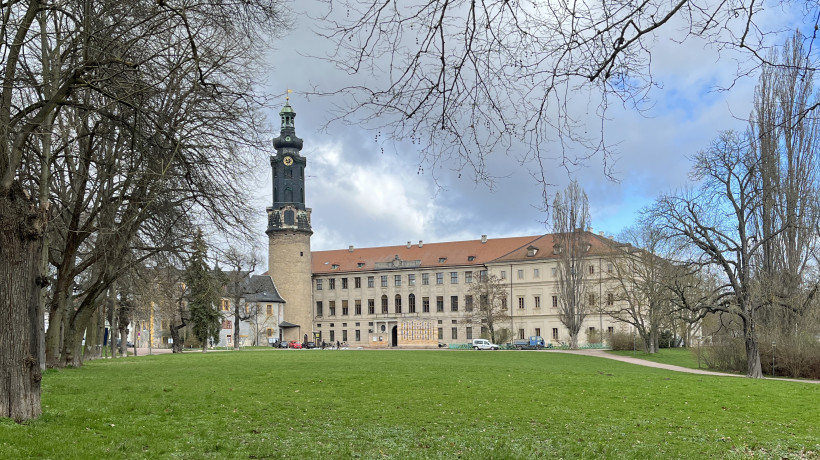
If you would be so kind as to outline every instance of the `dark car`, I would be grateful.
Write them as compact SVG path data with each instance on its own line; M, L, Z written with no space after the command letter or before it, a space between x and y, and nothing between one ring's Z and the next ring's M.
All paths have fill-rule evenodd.
M288 342L282 340L278 340L274 345L274 347L279 348L288 348Z
M302 345L303 348L308 349L313 349L317 348L316 344L314 342L310 342L304 342Z

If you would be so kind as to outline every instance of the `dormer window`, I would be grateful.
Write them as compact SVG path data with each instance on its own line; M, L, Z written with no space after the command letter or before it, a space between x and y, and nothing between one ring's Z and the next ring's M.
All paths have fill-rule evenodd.
M532 257L536 255L538 251L538 248L534 246L529 246L527 249L527 255L528 257Z
M468 256L468 261L472 262L473 261L477 258L476 257L471 255L472 256Z
M358 268L363 268L365 265L365 263L361 262L360 261L357 265Z
M332 267L331 265L332 270L336 270L340 268L341 267L337 264L332 264Z
M555 245L553 248L553 254L556 255L561 254L562 252L562 247L559 245Z
M446 257L440 257L439 259L439 263L445 263L447 259Z

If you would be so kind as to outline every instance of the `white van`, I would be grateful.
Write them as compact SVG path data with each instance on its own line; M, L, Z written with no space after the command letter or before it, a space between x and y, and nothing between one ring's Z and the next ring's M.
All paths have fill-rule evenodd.
M489 340L483 339L473 339L472 344L472 348L476 350L498 350L499 346L490 342Z

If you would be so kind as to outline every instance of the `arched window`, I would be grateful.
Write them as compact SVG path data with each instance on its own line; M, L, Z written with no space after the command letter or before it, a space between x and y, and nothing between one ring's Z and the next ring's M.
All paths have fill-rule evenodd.
M394 301L395 311L396 314L402 313L402 311L401 296L397 294Z
M416 302L415 295L411 293L408 298L408 312L411 313L416 313Z
M382 295L381 300L382 310L382 314L388 314L388 299L386 295Z

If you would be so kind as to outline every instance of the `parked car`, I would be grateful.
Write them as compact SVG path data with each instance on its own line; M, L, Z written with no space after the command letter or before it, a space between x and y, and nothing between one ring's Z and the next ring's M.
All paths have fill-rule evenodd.
M302 345L302 348L309 349L313 349L317 348L315 343L310 341L306 342L305 341Z
M276 342L275 347L280 348L288 348L288 342L287 342L283 340L280 340Z
M300 342L294 341L290 341L288 344L288 348L296 349L300 349L302 348L302 344Z
M483 339L473 339L472 344L472 348L476 350L498 350L499 346L490 342L489 340Z

